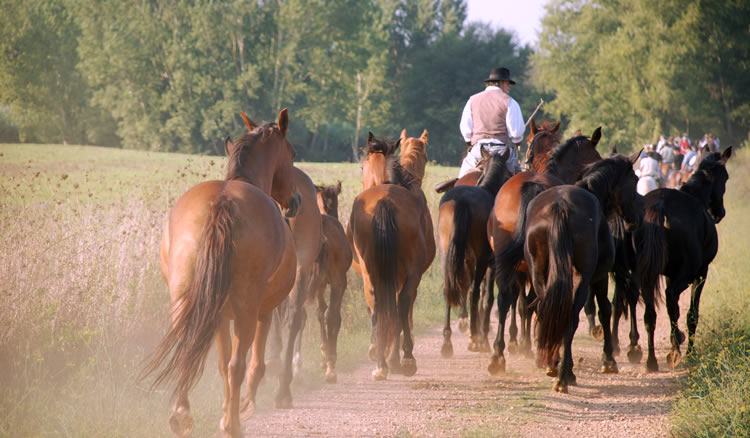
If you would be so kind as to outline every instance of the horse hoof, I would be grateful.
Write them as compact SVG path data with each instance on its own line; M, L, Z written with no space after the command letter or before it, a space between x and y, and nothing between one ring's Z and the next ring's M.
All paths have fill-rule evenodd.
M560 379L556 379L553 384L553 390L556 392L567 394L568 392L568 385Z
M680 351L674 348L667 354L667 362L669 366L673 369L675 368L680 364L681 360L681 355Z
M518 344L516 340L510 340L508 344L508 352L511 354L515 354L517 353L519 349Z
M468 344L467 349L468 351L473 352L479 352L479 347L478 343L473 340L471 340Z
M498 357L492 357L488 366L488 372L494 376L505 373L506 364L503 356Z
M596 325L590 329L590 333L593 338L597 340L603 340L604 336L603 330L602 326L598 325Z
M293 407L291 394L286 394L282 395L277 395L273 406L277 409L290 409Z
M372 373L372 379L376 381L381 381L386 379L387 377L388 371L385 369L380 368L376 368Z
M453 349L452 342L451 344L449 340L448 342L444 342L444 343L441 348L441 356L444 358L449 358L453 356Z
M404 376L409 377L416 375L417 367L416 360L413 358L405 358L401 360L401 364L402 371Z
M175 435L179 437L185 437L190 436L193 430L194 423L188 409L182 406L180 406L174 411L169 420L170 428Z
M682 345L684 343L685 339L685 333L678 329L676 332L677 343L678 345Z
M371 344L368 350L368 356L371 361L373 361L377 362L378 359L376 353L376 349L374 344Z
M460 332L462 333L466 333L468 329L469 324L468 322L468 318L462 317L464 318L459 318L458 323L458 327Z
M635 364L640 363L643 355L640 345L632 345L628 348L627 355L628 359L630 363Z
M603 364L601 371L602 374L615 374L619 373L619 371L617 365L615 361L608 361Z
M554 367L547 367L546 371L546 375L549 377L557 377L559 374L558 369Z
M390 374L399 375L403 375L404 373L403 369L402 368L402 362L400 362L398 358L394 360L389 360L387 363L389 372Z
M331 369L326 370L325 378L325 382L328 383L337 383L337 376L335 370Z
M649 357L646 362L646 371L649 372L658 372L659 370L658 363L655 357Z

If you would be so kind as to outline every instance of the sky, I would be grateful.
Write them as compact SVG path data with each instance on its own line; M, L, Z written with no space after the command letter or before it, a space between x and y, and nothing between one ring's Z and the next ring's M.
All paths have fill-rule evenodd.
M541 28L541 19L544 13L544 6L549 0L467 0L468 12L468 21L475 21L490 22L494 29L501 28L514 31L521 43L535 46L538 39L538 33Z

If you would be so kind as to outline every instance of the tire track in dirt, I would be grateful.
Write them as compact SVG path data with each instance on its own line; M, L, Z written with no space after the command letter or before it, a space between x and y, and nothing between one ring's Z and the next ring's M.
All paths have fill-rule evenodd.
M370 377L375 363L364 362L351 373L339 372L338 383L303 393L295 392L294 410L278 410L259 405L257 414L242 425L246 436L259 437L455 437L459 436L632 437L650 437L669 436L668 411L675 398L682 369L670 370L664 361L670 347L668 318L663 308L658 310L656 344L660 373L644 373L646 336L640 305L638 309L639 328L644 355L641 364L629 364L624 353L617 357L620 374L600 375L602 344L589 336L583 312L573 347L578 386L572 386L568 395L552 392L552 379L536 368L533 359L506 353L507 365L505 376L493 377L487 373L488 354L467 352L467 336L453 329L454 356L448 360L441 357L442 329L436 326L415 336L415 355L419 369L412 378L391 374L385 382L373 382ZM629 323L620 323L621 348L627 343ZM689 304L689 294L683 294L680 307L684 316ZM312 358L306 363L312 367Z

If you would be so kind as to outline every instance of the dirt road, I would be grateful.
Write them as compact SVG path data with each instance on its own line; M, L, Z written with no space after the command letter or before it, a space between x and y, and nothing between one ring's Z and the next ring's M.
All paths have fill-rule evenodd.
M503 437L656 437L669 435L668 413L678 388L677 380L683 369L669 370L665 360L669 347L668 319L663 308L659 309L656 343L660 372L651 374L644 373L646 336L639 305L639 327L644 358L640 365L631 365L623 353L618 357L619 375L600 375L601 343L588 336L583 316L573 347L578 386L571 386L569 395L552 392L552 379L536 368L533 359L505 353L508 360L506 375L492 378L487 372L488 354L467 352L467 337L454 328L453 339L455 355L449 359L442 358L439 353L442 340L441 327L436 327L416 336L415 356L419 367L416 375L410 378L390 374L387 381L375 382L369 377L375 363L364 362L351 373L340 372L337 384L327 385L305 393L296 393L293 410L276 410L261 406L255 416L243 425L246 436L259 437ZM628 322L620 326L621 343L627 343ZM689 298L686 292L681 303L683 327Z

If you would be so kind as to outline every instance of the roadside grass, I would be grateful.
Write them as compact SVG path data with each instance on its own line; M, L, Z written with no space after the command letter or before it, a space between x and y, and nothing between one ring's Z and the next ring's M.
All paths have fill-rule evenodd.
M750 437L750 309L750 270L747 265L750 258L750 239L747 232L750 227L750 150L742 149L729 161L728 170L730 176L725 197L726 217L718 226L719 236L719 251L709 270L707 281L702 294L700 318L696 338L695 351L687 358L688 372L683 382L682 390L672 412L673 428L672 433L678 437Z
M0 436L155 436L171 436L167 425L171 387L149 391L148 383L135 382L141 365L168 327L168 294L159 270L158 251L164 218L178 197L191 186L203 180L223 178L225 157L169 154L91 147L52 145L0 145L0 228L0 292L3 302L0 313ZM343 321L339 341L339 371L346 372L366 357L370 332L360 277L351 270L342 311ZM217 430L223 389L213 350L202 378L190 394L196 436L213 435ZM298 163L317 184L332 184L341 179L344 188L339 200L341 222L347 221L352 201L361 188L359 163ZM441 319L443 302L439 260L437 256L422 281L414 314L416 335ZM303 344L304 373L294 380L293 392L321 385L319 333L313 308L309 308ZM428 165L423 189L434 213L440 196L431 191L434 183L456 175L456 168ZM267 374L258 394L259 409L269 409L277 380Z

